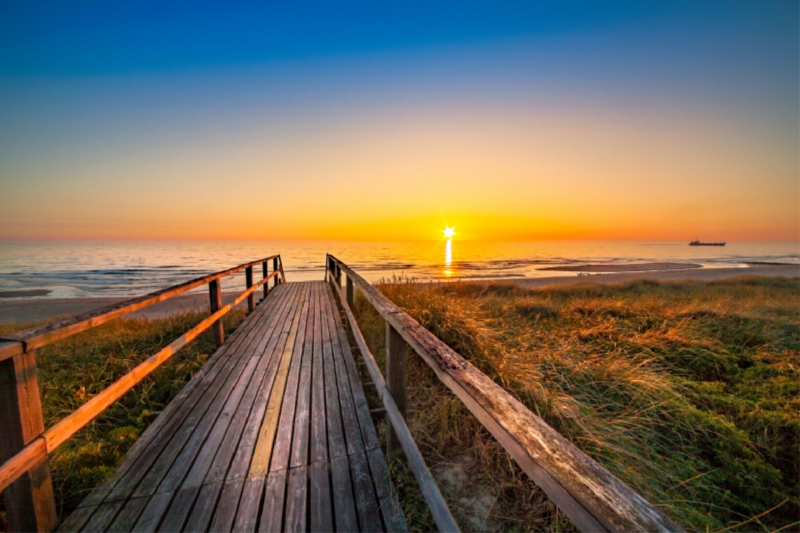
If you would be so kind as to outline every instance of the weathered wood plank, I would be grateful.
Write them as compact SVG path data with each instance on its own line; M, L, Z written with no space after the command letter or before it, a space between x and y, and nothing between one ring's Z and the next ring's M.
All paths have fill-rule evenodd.
M363 450L360 450L349 456L350 466L355 498L355 502L360 524L360 531L367 532L373 532L382 531L380 514L366 455Z
M317 532L322 532L333 531L333 508L331 505L331 494L330 479L328 475L328 462L321 462L315 463L308 467L309 487L309 494L311 497L311 501L309 505L310 511L310 517L309 530Z
M185 526L184 531L191 532L206 532L212 516L215 510L215 506L223 487L223 482L217 482L202 486L196 502L188 519Z
M240 500L233 529L233 533L253 533L256 529L261 501L264 490L265 477L251 477L246 479L243 491Z
M325 370L323 365L322 332L322 327L320 301L320 293L318 292L314 304L314 319L311 394L311 432L310 463L327 462L328 456L326 425L325 391L324 380Z
M306 530L307 482L308 477L307 472L307 468L305 465L289 470L286 500L286 506L284 531L289 532L302 532Z
M302 310L305 306L306 287L304 286L300 295L296 310L280 361L277 374L271 392L266 411L253 456L251 460L250 471L250 476L266 476L268 472L277 431L281 407L284 401L284 397L292 356L295 351L295 345L301 325Z
M60 525L58 531L66 532L77 531L82 531L85 525L97 509L97 506L92 506L90 507L83 507L75 509Z
M308 318L312 295L311 294L312 288L308 287L303 303L296 339L292 350L291 363L286 383L275 442L270 470L283 469L288 468L292 444L292 438L298 392L298 387L303 355L305 349L308 330ZM313 343L313 324L312 326L308 344Z
M101 504L91 519L80 531L88 533L100 533L110 529L109 527L112 523L125 502L118 501Z
M386 531L393 532L399 532L408 531L407 523L404 516L396 493L392 484L386 461L380 448L368 452L368 459L382 516L385 524ZM447 530L440 527L440 531L447 531ZM453 531L457 531L456 527Z
M294 467L309 463L309 444L311 397L311 382L314 336L314 307L319 290L319 284L311 284L309 303L309 311L307 319L307 325L303 350L297 395L296 408L291 447L291 454L290 467Z
M287 470L278 470L270 473L267 478L264 501L260 519L259 530L260 533L270 533L282 531L284 500L286 485Z
M187 518L200 492L200 487L190 487L192 488L183 489L177 492L173 499L168 512L165 516L159 527L158 531L168 533L182 531Z
M335 522L338 531L343 531L350 532L358 530L358 521L353 496L353 491L349 471L348 458L346 455L338 458L333 458L330 463L331 467L332 483L334 488L333 495Z
M324 294L320 305L323 318L321 326L322 332L322 345L324 372L325 400L326 410L325 414L328 438L328 448L331 459L345 456L347 451L342 424L335 365L333 359L332 339L327 324L327 307L324 299L326 295Z
M135 524L130 530L135 532L148 533L156 531L174 495L171 491L166 493L158 493L150 498ZM120 514L125 513L124 508Z
M343 359L343 352L335 322L335 306L330 289L326 287L324 302L325 325L328 329L328 333L331 339L331 344L335 373L335 377L343 426L346 439L347 453L351 455L364 450L364 446L352 396L346 369Z
M216 507L211 525L211 531L218 532L226 532L231 530L234 521L245 479L238 479L225 482L224 486Z

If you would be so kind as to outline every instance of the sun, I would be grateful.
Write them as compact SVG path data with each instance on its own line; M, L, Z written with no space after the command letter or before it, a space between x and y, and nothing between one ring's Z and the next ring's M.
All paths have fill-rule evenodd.
M450 239L457 233L453 230L456 228L452 228L446 227L446 228L443 232L445 236L445 238Z

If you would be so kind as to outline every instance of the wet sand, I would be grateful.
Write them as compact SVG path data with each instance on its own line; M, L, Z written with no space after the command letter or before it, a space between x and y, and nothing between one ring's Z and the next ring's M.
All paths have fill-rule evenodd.
M644 271L621 271L605 274L588 274L584 276L568 276L512 279L502 278L493 281L505 283L512 283L522 287L540 287L578 283L602 283L607 284L624 282L639 279L649 279L663 281L672 281L689 279L707 281L742 276L759 276L800 277L800 265L777 265L751 264L744 268L670 268L662 270ZM0 300L0 323L23 323L44 320L48 320L88 311L122 301L128 298L80 298L70 299ZM179 312L208 310L208 296L204 293L185 294L127 315L127 317L144 318L158 318ZM237 293L223 293L223 302L227 303L237 296ZM589 265L594 267L609 268L609 265ZM618 267L627 265L614 265Z
M576 265L549 267L537 269L541 271L561 271L574 272L597 273L639 272L663 271L684 270L698 268L702 268L702 265L691 263L639 263L637 264L626 264L622 265L616 264L596 264Z

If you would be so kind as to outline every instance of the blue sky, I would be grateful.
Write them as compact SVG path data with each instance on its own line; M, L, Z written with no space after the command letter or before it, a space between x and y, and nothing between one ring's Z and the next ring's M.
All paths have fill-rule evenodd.
M398 168L392 179L430 183L442 175L441 198L428 207L437 211L475 211L476 198L443 196L457 184L493 180L506 192L532 180L548 190L547 201L572 196L577 200L563 209L583 209L577 190L622 188L624 183L649 182L655 188L623 202L646 205L672 179L676 210L689 209L678 198L697 193L700 203L726 190L724 201L740 210L746 198L758 197L759 219L691 213L710 230L735 224L764 227L759 235L796 234L800 52L798 2L765 0L750 2L511 2L359 3L291 2L282 5L172 2L2 2L0 17L0 186L19 200L37 199L52 206L67 194L103 201L99 189L117 202L112 213L78 201L80 212L60 207L36 228L26 225L23 212L5 215L6 237L45 236L61 226L80 234L101 223L122 228L136 223L135 210L150 203L130 193L133 182L146 184L168 200L203 177L207 168L244 187L266 182L288 195L322 189L316 208L331 194L324 184L328 170L360 187L386 174L380 168ZM589 144L603 171L591 176L592 165L564 166ZM533 154L538 145L545 155L561 152L561 167L538 165ZM382 154L381 167L364 168L357 156L368 149ZM279 182L293 167L305 189L294 189ZM594 215L610 221L623 205L613 203ZM421 154L434 142L445 156L440 162ZM531 191L514 211L516 217L537 200ZM558 142L547 141L546 129L564 129ZM410 206L401 203L384 211L396 218ZM625 159L646 158L653 164L628 165ZM474 146L489 147L473 162ZM666 204L656 208L666 218L671 211ZM550 190L555 182L565 182L564 190ZM505 200L496 197L490 216ZM779 220L766 221L770 207Z

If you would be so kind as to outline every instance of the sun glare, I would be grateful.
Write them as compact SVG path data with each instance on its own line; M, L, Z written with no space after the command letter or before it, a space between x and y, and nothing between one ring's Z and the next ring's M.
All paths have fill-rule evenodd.
M446 227L446 228L443 232L445 236L445 238L450 239L456 234L454 230L456 228L452 228Z

